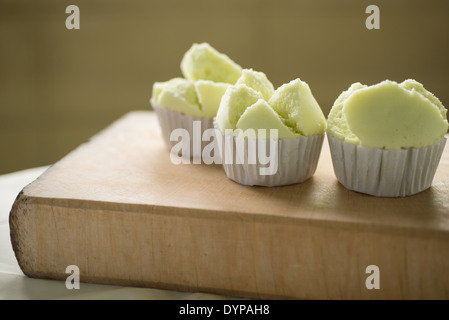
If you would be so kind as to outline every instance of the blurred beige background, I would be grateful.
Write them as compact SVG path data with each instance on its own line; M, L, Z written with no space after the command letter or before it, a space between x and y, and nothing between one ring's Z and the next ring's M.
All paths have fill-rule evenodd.
M449 0L392 0L376 1L352 0L160 0L146 1L90 0L62 1L0 0L0 174L53 163L125 113L134 110L150 110L149 99L153 82L166 80L180 75L179 64L183 54L193 43L207 41L218 50L227 54L243 67L248 67L265 72L276 87L297 77L308 82L326 116L336 97L353 82L372 84L387 79L401 81L407 78L414 78L439 97L445 106L449 106L449 54ZM374 3L380 7L381 30L367 30L365 26L365 7ZM81 30L67 30L65 7L73 3L80 8Z

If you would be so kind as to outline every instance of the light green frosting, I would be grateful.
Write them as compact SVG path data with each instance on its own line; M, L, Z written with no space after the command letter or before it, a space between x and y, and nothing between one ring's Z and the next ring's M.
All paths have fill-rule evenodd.
M164 82L157 82L153 84L153 88L151 100L151 104L155 105L188 115L200 117L203 115L193 81L191 81L181 78L175 78Z
M212 118L216 116L222 97L226 91L226 89L231 85L227 83L215 82L208 80L196 80L194 84L199 103L202 109L203 117L208 118Z
M212 118L216 116L222 97L229 86L237 81L242 74L242 68L224 54L218 52L207 43L195 44L184 54L181 64L181 70L184 77L177 77L167 81L154 83L150 102L155 105L188 115L205 118Z
M244 84L241 84L236 86L230 86L226 91L222 98L219 109L217 113L216 120L218 126L220 130L224 132L227 129L236 129L236 125L241 116L247 108L255 103L260 99L264 99L261 93L251 88Z
M442 139L448 128L447 111L438 99L420 84L414 80L409 79L399 84L393 81L387 80L372 86L368 86L355 83L338 97L329 113L328 122L328 129L331 134L340 139L353 144L359 144L367 147L387 149L418 148L430 145Z
M230 85L226 83L213 82L208 80L203 80L193 81L182 78L174 78L164 82L157 82L153 84L151 103L155 105L188 115L193 116L207 118L212 118L216 116L223 94Z
M219 52L207 43L194 43L190 49L183 56L180 66L184 78L191 80L208 80L216 82L222 82L231 84L235 84L235 83L241 75L242 68L232 60L225 54Z
M321 109L312 94L308 85L304 82L298 79L283 85L274 91L270 90L270 83L262 73L256 73L252 70L248 72L244 71L241 79L245 79L245 84L239 84L228 88L222 100L216 117L217 125L223 132L227 129L237 130L260 129L277 129L279 139L297 138L301 135L305 136L325 134L326 126L326 121ZM270 97L267 102L266 97Z
M324 134L326 127L326 120L322 111L319 105L312 94L308 84L299 79L295 79L288 83L282 85L276 90L268 102L277 113L282 117L286 124L299 134L306 136Z
M278 129L277 136L279 138L296 138L300 135L296 133L283 122L278 113L277 114L266 101L260 98L257 102L247 108L239 119L236 125L236 129L240 129L244 132L250 129L254 129L256 134L259 133L258 129L265 129L265 135L259 137L265 138L270 136L270 129Z
M264 99L268 101L271 97L275 91L273 84L269 81L267 77L264 73L259 71L255 71L252 69L243 69L242 74L238 80L235 85L244 84L253 89L262 93Z

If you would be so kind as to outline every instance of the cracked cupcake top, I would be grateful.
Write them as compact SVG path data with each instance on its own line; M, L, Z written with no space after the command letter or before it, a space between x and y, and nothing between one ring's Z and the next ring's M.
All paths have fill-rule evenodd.
M250 70L243 73L237 84L228 88L223 97L216 118L217 124L222 133L226 130L268 129L278 129L278 138L296 138L301 135L305 136L325 134L326 126L326 121L321 109L313 96L307 83L298 79L293 80L274 90L273 86L263 73ZM241 80L245 76L245 81Z

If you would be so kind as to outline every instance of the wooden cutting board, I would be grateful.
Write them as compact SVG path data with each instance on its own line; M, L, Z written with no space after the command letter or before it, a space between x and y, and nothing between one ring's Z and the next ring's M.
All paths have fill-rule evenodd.
M275 188L242 186L228 179L221 165L189 164L173 165L161 137L155 113L137 110L126 115L55 164L19 194L10 215L11 239L20 267L30 277L66 280L68 276L65 272L67 265L79 266L82 282L150 287L184 291L205 292L242 297L280 299L449 299L449 148L446 147L432 187L422 193L406 198L377 198L347 190L338 183L335 177L326 139L315 176L305 183ZM379 283L379 289L368 289L367 283ZM367 266L378 267L374 272Z

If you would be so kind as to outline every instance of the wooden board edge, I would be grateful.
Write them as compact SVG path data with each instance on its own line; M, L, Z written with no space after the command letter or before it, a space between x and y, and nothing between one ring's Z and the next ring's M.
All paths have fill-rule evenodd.
M29 213L30 205L30 198L24 194L24 189L18 195L15 200L9 215L10 237L12 248L20 268L25 275L31 277L39 277L40 275L34 271L35 269L32 260L27 259L26 257L30 257L30 243L24 243L24 239L28 237L27 233L30 232L26 221L26 217Z
M122 212L125 214L128 212L147 213L151 210L151 214L166 215L180 217L188 217L206 219L231 220L238 221L250 221L266 223L308 225L307 226L323 227L330 226L344 230L355 230L359 232L369 232L381 234L400 234L413 237L428 238L449 241L449 231L432 228L418 229L412 226L405 225L401 226L389 225L382 223L346 220L332 220L323 218L287 216L274 216L269 214L259 213L251 213L239 211L228 211L212 210L201 208L194 208L156 205L139 203L119 203L95 200L86 200L62 198L54 198L36 197L32 195L28 195L25 188L20 193L21 201L29 206L34 204L39 205L47 205L53 207L72 209L109 210Z
M234 262L235 254L242 258L248 255L252 256L250 267L239 263L248 277L252 277L256 284L252 286L253 291L245 292L245 285L234 288L211 287L211 281L196 287L193 281L169 282L155 279L138 277L126 279L127 273L111 277L101 274L82 273L81 282L142 287L191 292L201 292L249 298L284 299L344 298L377 299L429 297L446 298L449 293L442 288L449 280L448 276L441 272L449 263L448 258L435 254L444 252L448 246L447 241L426 236L419 238L409 237L399 234L379 233L352 228L341 229L331 226L300 224L292 225L284 221L274 224L269 221L251 220L234 216L235 219L200 219L196 216L177 215L173 213L164 215L171 208L155 208L151 207L148 218L143 215L142 208L130 213L135 219L129 222L128 229L147 219L151 219L152 231L164 230L165 235L160 237L158 241L157 251L164 249L180 253L191 240L193 250L199 258L209 259L198 255L214 248L200 242L197 236L199 230L228 230L227 236L237 235L237 239L231 238L223 239L221 251L229 239L235 242L229 244L233 249L228 257ZM64 280L68 275L63 272L70 261L60 259L64 253L57 250L59 241L67 241L49 229L57 229L58 219L70 212L71 208L54 208L53 202L38 203L44 199L31 198L22 192L17 197L10 215L11 233L11 240L20 267L26 275L33 278ZM283 289L272 293L267 290L259 290L257 276L250 271L255 267L260 271L265 268L262 263L266 254L264 245L277 256L277 247L270 242L274 241L279 245L287 245L289 254L280 256L286 263L280 266L292 266L297 262L306 263L308 258L318 263L316 272L320 273L325 278L316 280L317 290L304 282L310 288L282 295ZM382 271L382 286L387 287L394 283L402 288L385 288L386 292L361 292L358 285L347 285L333 277L348 277L348 270L352 275L352 279L363 286L364 271L358 267L378 263ZM48 253L37 240L47 229L33 230L35 222L43 219L48 221L49 232L54 234L50 240L55 245ZM177 268L177 261L170 258L166 260L156 251L155 266L160 273L163 268ZM110 214L97 208L93 209L86 208L90 216L95 219ZM276 280L273 285L278 286L277 279L288 286L290 281L276 270ZM119 221L130 221L119 211L109 212ZM42 254L47 255L49 264L41 265L37 262ZM250 234L258 239L256 248L246 239ZM186 265L185 276L194 275L191 265ZM241 277L238 273L225 269L234 277ZM182 234L178 233L180 226L188 228ZM119 248L123 254L127 245L123 243ZM209 254L219 258L219 252L209 252ZM301 249L290 245L292 239ZM421 251L421 258L414 257L417 251ZM310 281L308 277L301 276L302 281ZM429 288L439 289L430 294ZM347 250L355 250L352 257ZM330 281L331 285L328 289L325 281ZM65 242L65 248L74 242ZM358 242L364 244L356 250ZM171 280L171 277L164 276L164 280ZM431 283L426 285L427 275ZM82 210L74 215L84 214ZM349 263L344 258L345 254L349 259ZM322 292L317 295L309 292ZM426 292L420 292L425 286ZM172 239L178 237L178 242Z

